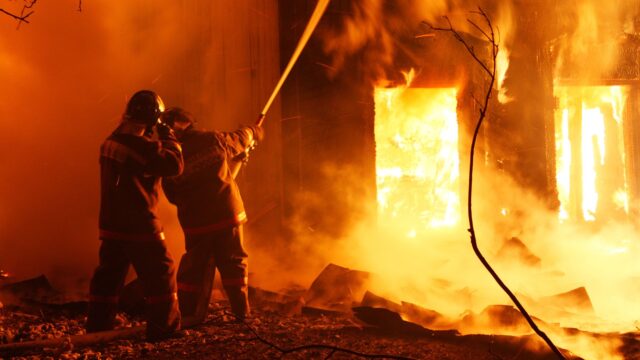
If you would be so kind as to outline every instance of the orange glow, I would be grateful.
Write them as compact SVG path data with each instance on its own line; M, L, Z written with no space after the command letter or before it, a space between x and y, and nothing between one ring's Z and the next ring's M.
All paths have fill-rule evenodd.
M507 103L513 100L511 97L506 94L506 89L504 86L504 82L509 65L509 52L505 47L498 52L496 59L497 82L498 90L498 99L500 103Z
M496 26L499 30L499 50L496 59L496 75L497 95L499 103L507 103L513 100L511 96L507 95L507 89L504 85L508 69L509 69L510 51L508 44L513 40L515 25L513 6L510 2L500 2L498 11L497 13Z
M426 227L454 226L460 218L458 134L456 88L375 88L375 124L377 191L378 206L380 218L385 221L402 219L412 224L406 233L407 237L414 238L418 232Z
M628 198L623 139L623 113L627 90L624 86L607 86L573 87L564 86L555 89L560 105L555 114L556 142L556 174L559 197L561 204L559 216L561 220L576 219L587 221L595 221L602 207L607 205L628 214ZM610 182L612 172L616 174L616 183Z

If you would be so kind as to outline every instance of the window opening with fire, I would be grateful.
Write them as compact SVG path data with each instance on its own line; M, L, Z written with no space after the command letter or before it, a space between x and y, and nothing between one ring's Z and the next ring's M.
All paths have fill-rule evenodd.
M558 103L555 112L556 175L558 193L560 204L559 220L592 221L624 217L629 212L629 206L623 126L625 105L629 90L627 86L559 86L554 90Z
M405 228L409 237L415 237L420 231L428 228L450 226L456 225L460 220L459 155L458 147L457 92L456 88L375 88L375 123L377 202L379 218L386 222L398 223Z

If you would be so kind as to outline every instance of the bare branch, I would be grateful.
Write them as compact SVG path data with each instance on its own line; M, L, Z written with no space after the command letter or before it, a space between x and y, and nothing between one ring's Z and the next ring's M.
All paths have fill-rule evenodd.
M24 4L19 14L0 8L0 12L16 20L18 20L18 24L17 28L19 28L22 23L31 23L28 19L35 11L31 10L36 4L38 0L23 0ZM78 0L78 6L77 11L82 13L82 0Z
M468 24L469 23L481 33L485 38L488 42L490 42L492 41L492 37L490 36L481 28L473 21L469 19L467 19Z
M0 12L5 14L21 22L29 23L30 22L26 19L32 14L33 14L33 11L30 12L25 15L17 15L5 10L1 8L0 7Z
M457 40L466 48L469 53L481 66L487 73L487 74L491 76L491 71L487 65L479 58L475 52L474 48L467 43L463 38L461 34L456 30L453 27L450 20L447 16L442 17L447 21L449 27L436 27L429 23L430 22L423 21L423 25L424 24L428 26L435 31L439 31L450 32L454 37Z
M21 16L24 16L25 18L33 13L33 11L31 11L27 14L25 16L25 11L34 7L37 1L38 0L24 0L25 3L21 11ZM21 24L21 22L18 22L17 28L19 29Z
M388 354L380 354L364 353L345 348L323 344L309 344L297 346L290 348L284 348L270 341L259 335L257 331L247 322L243 322L246 328L255 336L255 340L257 340L277 351L283 356L289 354L313 349L318 350L330 350L326 358L327 359L331 358L334 353L338 352L369 359L385 359L408 360L414 360L414 359L407 357ZM237 318L237 316L232 313L225 311L226 315Z
M33 0L29 1L25 0L25 4L23 8L23 12L25 8L26 9L29 9L33 7L36 4L37 0Z
M489 85L482 104L473 96L475 103L479 108L479 117L474 132L470 152L470 158L467 205L468 209L469 231L473 250L480 261L487 270L502 289L509 297L534 331L542 338L552 351L555 354L561 359L566 359L547 335L539 329L526 310L514 294L501 279L482 254L478 246L473 219L472 202L473 182L474 160L475 149L480 128L487 114L489 104L496 78L497 57L499 50L499 43L496 38L493 25L489 17L480 6L478 10L471 13L481 16L484 20L486 24L487 30L483 29L474 22L468 19L467 20L471 25L483 35L491 47L491 66L489 66L482 60L478 56L473 47L468 44L458 31L454 29L448 17L445 17L449 27L435 27L424 21L432 30L450 32L456 40L458 40L472 57L482 68L487 74L489 78Z
M19 15L1 8L0 7L0 12L13 18L18 20L18 29L21 23L29 23L28 17L34 13L34 11L27 11L35 6L37 0L24 0L24 4L21 10Z

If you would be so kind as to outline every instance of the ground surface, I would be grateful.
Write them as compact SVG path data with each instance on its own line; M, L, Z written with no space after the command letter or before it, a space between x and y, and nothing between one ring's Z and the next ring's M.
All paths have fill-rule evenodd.
M97 335L86 336L83 327L88 303L81 297L73 301L51 287L44 276L0 287L0 294L5 306L0 305L0 359L316 359L356 359L369 358L441 360L556 359L547 346L531 330L518 311L510 305L489 306L479 314L470 313L454 321L446 319L437 312L406 303L396 304L368 292L356 303L350 287L339 286L354 280L345 279L345 274L357 279L358 272L330 265L326 272L341 275L341 279L319 277L309 289L295 289L282 294L250 287L249 293L254 315L246 322L240 324L228 311L228 304L220 291L215 292L206 321L201 325L184 330L180 337L152 343L144 340L141 314L144 307L144 294L135 285L127 286L121 295L118 334L126 333L127 337L106 342L82 342ZM568 348L581 353L590 360L640 360L640 331L623 334L615 333L605 334L591 333L547 322L539 321L546 331ZM470 334L486 332L486 328L495 334L517 334L521 336L491 335L460 335L458 331ZM585 352L585 348L593 349L606 348L605 352ZM33 347L32 341L40 341L39 347ZM25 343L30 344L28 349L20 349ZM41 344L45 339L52 339L46 344Z
M185 331L183 337L155 343L146 342L141 336L75 349L68 344L32 351L0 354L4 359L136 359L140 358L163 359L352 359L371 357L425 359L472 359L477 360L492 359L555 359L550 354L534 354L525 348L526 339L491 336L459 337L446 332L431 334L400 334L366 326L351 316L335 314L285 316L278 312L256 309L254 317L247 323L239 323L227 313L225 303L213 303L206 322L202 325ZM81 314L48 314L32 315L5 308L0 319L0 342L23 341L74 335L85 333L82 327L84 319ZM123 326L137 326L138 322L129 320L122 315ZM296 348L305 346L310 348L287 352Z

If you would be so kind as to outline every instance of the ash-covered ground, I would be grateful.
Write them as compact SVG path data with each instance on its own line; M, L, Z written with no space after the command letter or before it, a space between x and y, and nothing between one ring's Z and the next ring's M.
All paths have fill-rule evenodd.
M249 290L254 313L247 322L239 322L230 314L228 304L220 292L215 292L204 324L182 330L178 337L154 343L145 341L141 306L144 302L132 286L125 287L118 320L117 337L86 335L83 326L86 315L87 301L70 301L50 286L45 276L0 287L0 297L4 303L0 311L0 358L6 359L329 359L387 358L392 359L553 359L557 358L541 340L527 328L517 310L507 305L494 305L477 314L468 314L462 319L446 322L443 316L434 311L405 303L399 305L367 292L361 301L353 302L350 297L339 296L339 283L324 281L337 278L325 276L330 271L336 276L357 275L352 270L330 265L308 289L295 289L288 292L278 293L255 288ZM616 344L615 349L604 355L591 355L587 359L640 359L640 332L599 334L558 327L538 320L545 330L555 338L562 332L564 338L589 343L593 349L600 344ZM471 333L463 330L481 323L492 323L496 335ZM569 351L565 351L567 359L581 358Z
M353 317L342 314L285 315L271 310L256 309L251 320L246 323L239 323L231 316L226 313L226 302L213 303L205 324L183 331L182 337L155 343L146 342L141 333L131 338L77 348L67 342L59 346L40 349L2 353L2 358L13 359L132 359L144 358L163 359L273 359L277 358L294 359L351 359L371 357L426 359L555 359L551 354L535 354L525 348L526 340L495 337L489 336L464 339L458 336L403 333L395 333L386 329L367 326ZM47 314L35 315L22 313L15 309L3 309L0 323L3 343L63 337L84 334L83 324L84 315ZM122 327L140 326L140 322L121 313Z

